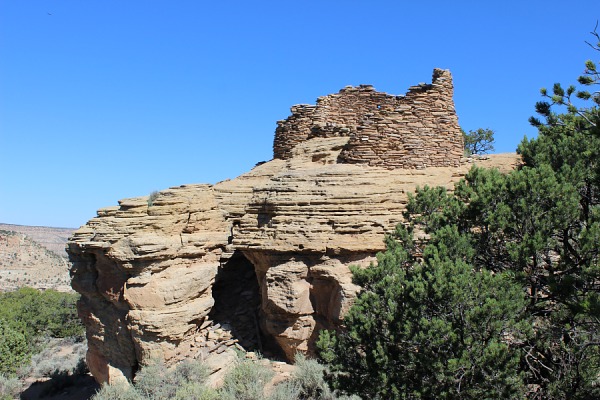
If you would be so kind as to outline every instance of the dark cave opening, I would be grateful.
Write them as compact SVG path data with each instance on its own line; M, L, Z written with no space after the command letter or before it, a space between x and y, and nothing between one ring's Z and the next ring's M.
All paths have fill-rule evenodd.
M230 259L219 268L212 291L215 302L209 317L213 322L220 324L222 328L231 330L233 338L238 339L237 343L247 351L258 351L264 355L273 356L278 356L280 352L273 339L264 334L261 330L260 318L261 296L260 288L254 266L241 252L236 251Z

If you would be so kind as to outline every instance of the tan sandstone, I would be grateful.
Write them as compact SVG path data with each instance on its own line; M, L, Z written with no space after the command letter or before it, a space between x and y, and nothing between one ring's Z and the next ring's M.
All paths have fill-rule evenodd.
M423 185L452 187L474 164L510 171L519 160L514 153L467 159L462 158L462 140L452 100L452 81L448 71L434 70L434 83L411 88L407 96L391 96L367 86L344 89L338 94L321 98L316 106L295 106L289 119L279 122L274 147L274 159L235 179L211 185L186 185L163 190L150 203L148 197L121 200L119 206L106 208L73 235L67 247L73 264L73 288L82 294L78 311L86 326L89 346L87 359L91 371L100 382L130 379L139 367L158 357L170 363L186 358L204 359L222 373L235 348L282 355L290 361L296 351L311 353L320 328L337 328L360 288L352 283L349 265L368 266L384 248L384 236L402 222L408 194Z

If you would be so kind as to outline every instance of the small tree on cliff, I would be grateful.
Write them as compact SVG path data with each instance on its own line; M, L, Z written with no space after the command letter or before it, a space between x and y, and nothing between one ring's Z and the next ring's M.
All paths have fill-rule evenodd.
M461 129L463 135L465 155L469 155L482 154L488 153L494 150L494 131L490 129L484 129L480 128L474 131L470 130L468 133Z

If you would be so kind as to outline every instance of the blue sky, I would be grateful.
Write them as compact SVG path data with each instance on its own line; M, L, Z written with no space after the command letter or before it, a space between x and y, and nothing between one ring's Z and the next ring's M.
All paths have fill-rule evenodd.
M188 183L212 183L240 175L258 162L272 158L272 143L276 121L287 117L292 104L313 103L320 96L335 92L347 85L372 84L380 91L402 95L410 85L430 81L433 67L450 69L454 76L456 108L461 126L467 130L481 127L495 129L497 153L513 151L524 135L535 136L535 130L527 123L542 86L551 87L554 82L572 83L583 70L585 60L599 57L585 43L600 16L600 5L587 1L364 1L220 1L0 0L0 222L30 225L78 227L94 216L97 208L118 204L117 199L145 195L153 191Z

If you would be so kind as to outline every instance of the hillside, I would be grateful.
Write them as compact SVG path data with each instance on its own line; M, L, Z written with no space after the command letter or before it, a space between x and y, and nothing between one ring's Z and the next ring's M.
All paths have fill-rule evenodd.
M0 291L12 290L24 286L29 286L42 289L51 288L63 291L70 291L69 263L64 248L66 242L73 231L72 229L62 228L41 227L0 224Z
M0 231L7 231L26 234L30 239L40 244L51 251L62 257L67 257L65 246L69 238L75 230L71 228L58 228L54 227L32 226L8 224L0 223Z

